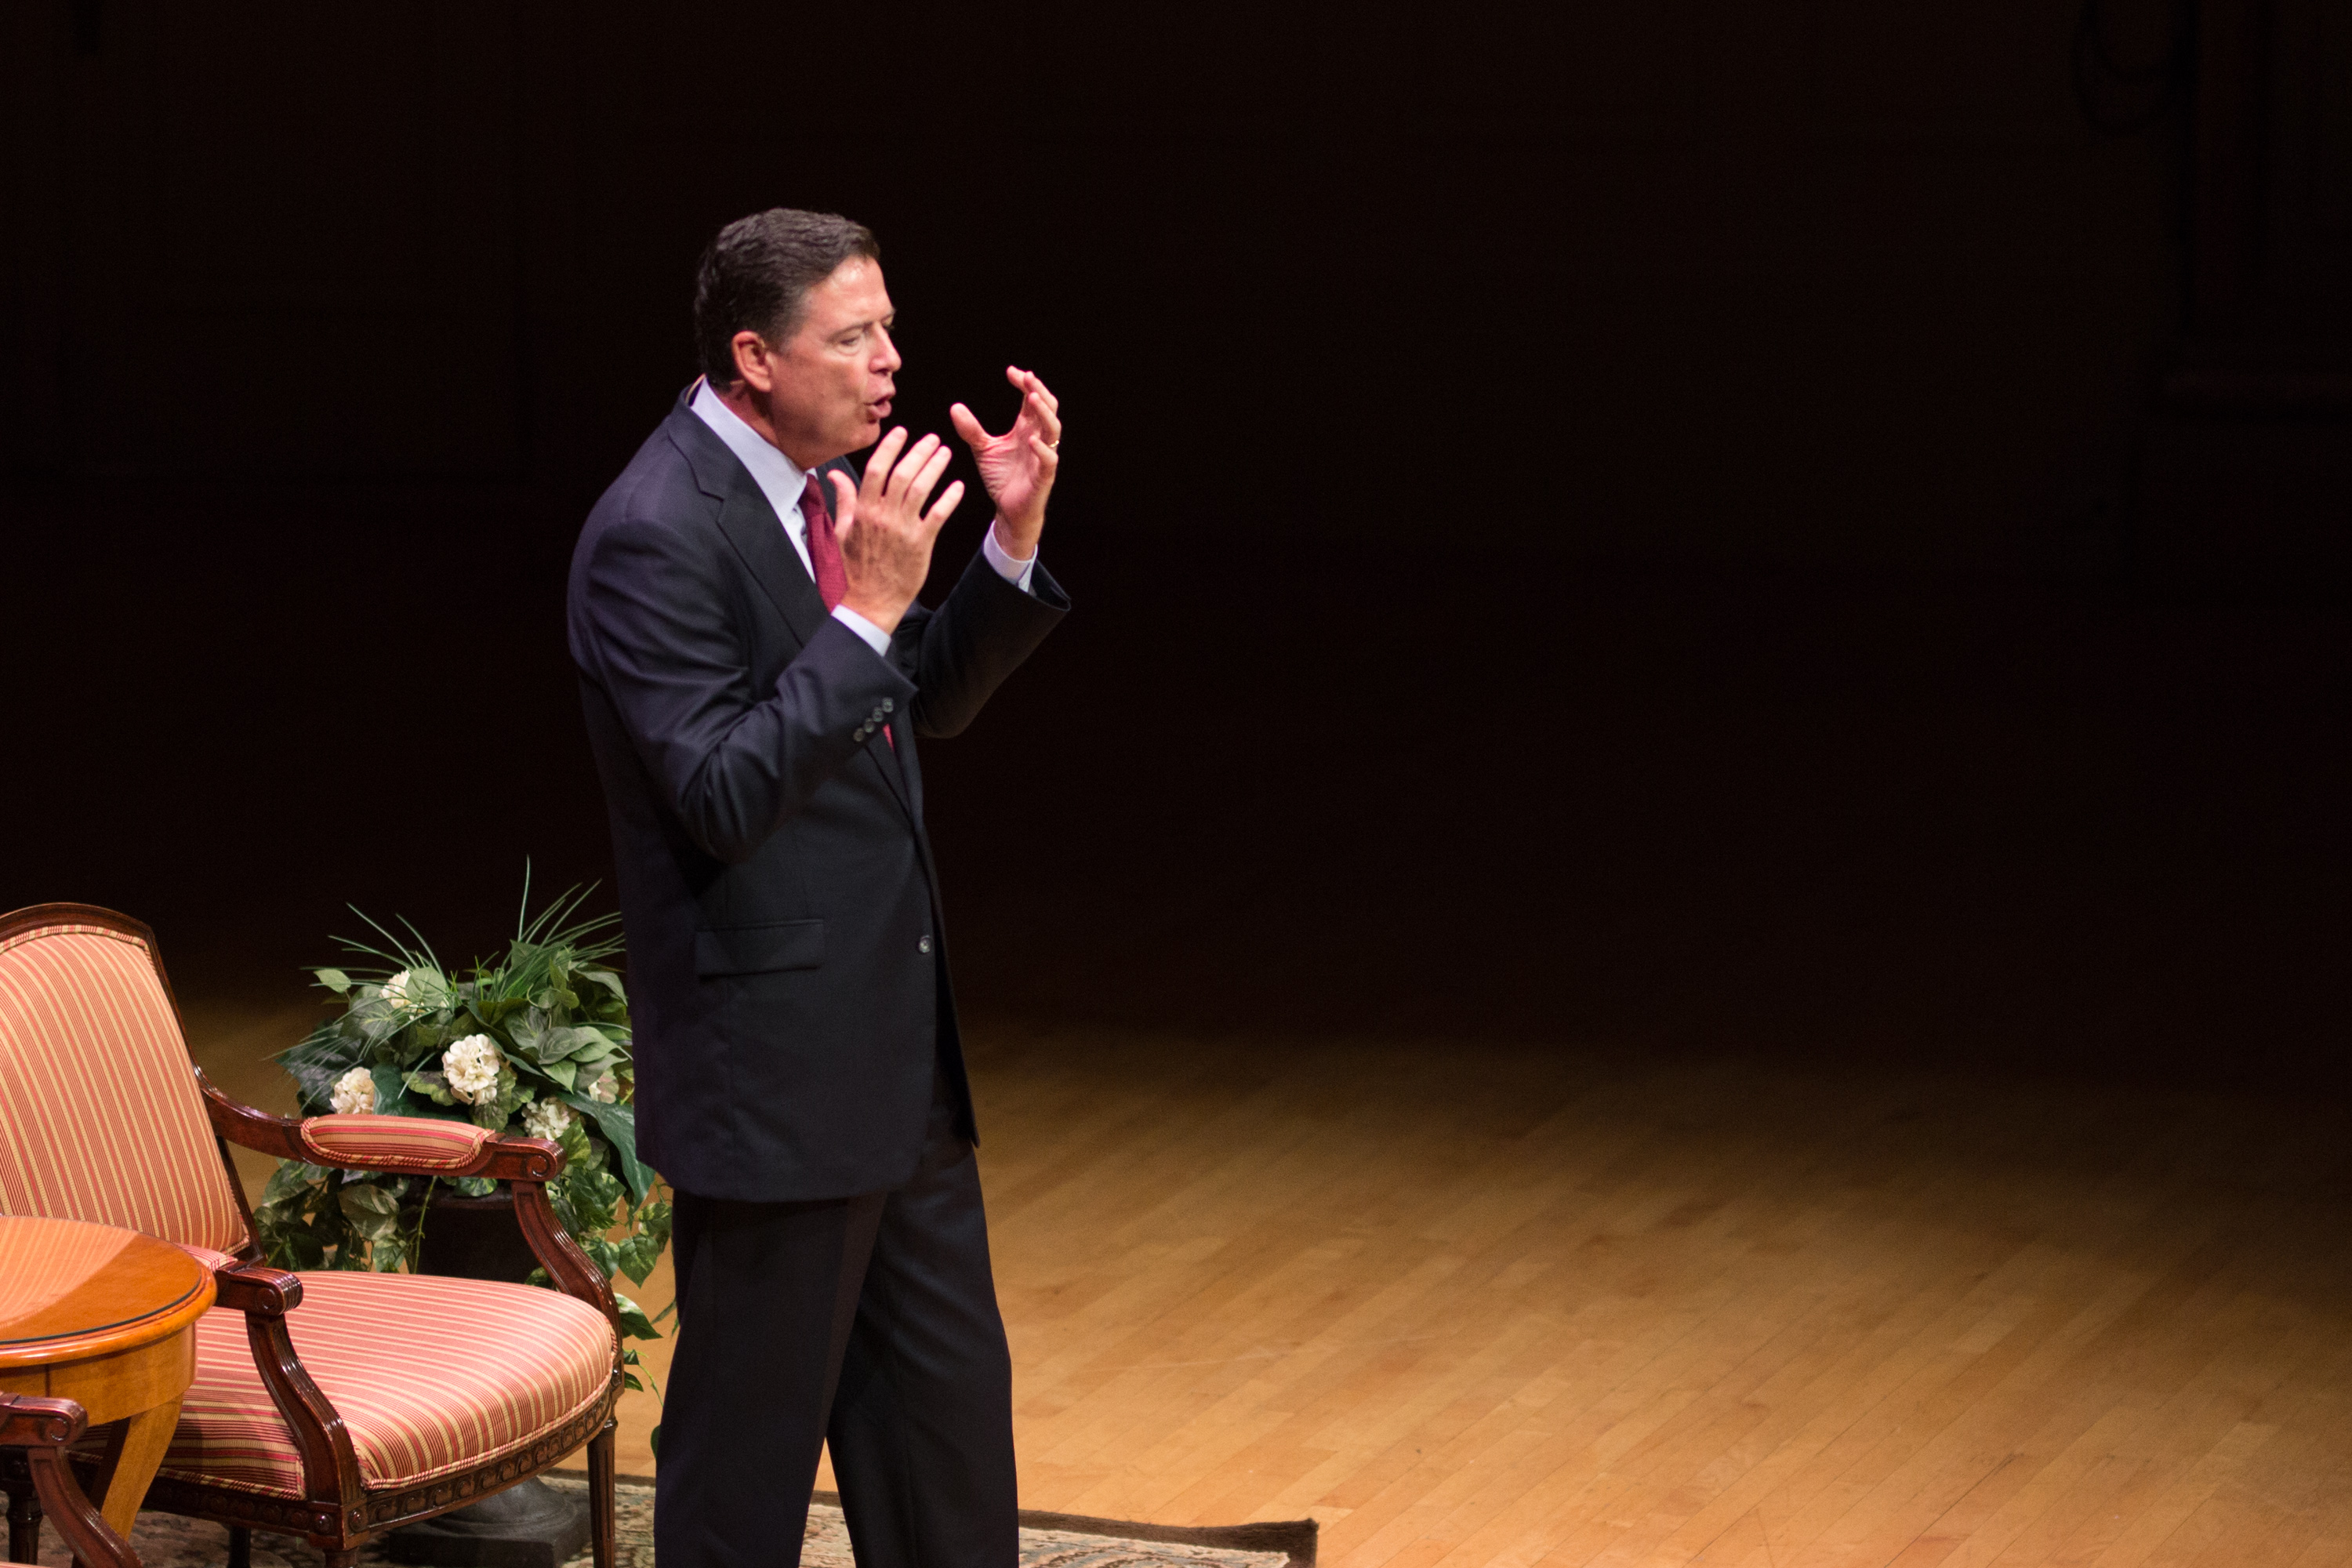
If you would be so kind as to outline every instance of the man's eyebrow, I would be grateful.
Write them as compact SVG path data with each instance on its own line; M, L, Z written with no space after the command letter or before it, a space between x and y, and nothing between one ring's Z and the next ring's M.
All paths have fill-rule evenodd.
M887 329L895 324L897 314L895 310L884 317L869 319L847 325L839 330L835 336L845 336L853 332L861 333L878 323Z

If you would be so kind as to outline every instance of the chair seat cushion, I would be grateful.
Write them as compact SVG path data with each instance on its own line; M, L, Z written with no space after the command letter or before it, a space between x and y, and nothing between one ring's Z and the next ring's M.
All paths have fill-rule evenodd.
M305 1272L303 1300L286 1317L290 1338L307 1371L345 1421L369 1491L406 1488L500 1458L581 1415L606 1394L617 1353L614 1332L599 1310L573 1298L541 1288L423 1275ZM216 1307L198 1321L196 1371L161 1471L176 1479L297 1499L306 1494L299 1448L257 1373L242 1312Z

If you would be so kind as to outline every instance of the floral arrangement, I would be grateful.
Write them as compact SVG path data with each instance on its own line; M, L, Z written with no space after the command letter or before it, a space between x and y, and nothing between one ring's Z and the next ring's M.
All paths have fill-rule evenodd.
M642 1285L668 1241L671 1210L656 1174L635 1158L629 1015L624 979L606 962L621 952L617 915L577 920L585 893L574 889L530 918L527 875L522 915L505 956L453 973L411 925L405 942L361 913L389 945L382 949L342 938L341 945L382 967L314 967L317 984L343 1001L342 1013L276 1058L295 1079L304 1114L368 1113L456 1120L557 1142L567 1162L547 1191L558 1220L608 1278L619 1273ZM270 1260L288 1268L395 1271L416 1266L437 1187L478 1198L496 1191L493 1180L353 1172L285 1160L268 1182L255 1219ZM627 1297L616 1297L629 1338L659 1339L655 1322Z

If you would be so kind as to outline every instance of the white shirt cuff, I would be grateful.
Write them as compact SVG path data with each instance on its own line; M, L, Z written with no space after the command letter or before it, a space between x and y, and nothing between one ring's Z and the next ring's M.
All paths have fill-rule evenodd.
M830 613L856 634L879 656L887 658L891 641L890 635L866 618L844 605L839 605Z
M1025 593L1031 591L1031 583L1037 559L1034 555L1024 560L1013 557L998 542L993 520L983 537L982 551L991 566L1003 578Z

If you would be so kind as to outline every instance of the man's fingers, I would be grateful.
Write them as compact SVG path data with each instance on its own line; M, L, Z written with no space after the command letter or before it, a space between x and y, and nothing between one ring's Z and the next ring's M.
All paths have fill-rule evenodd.
M974 452L994 438L988 435L979 420L966 405L959 402L951 405L950 412L951 424L959 435Z
M1026 377L1029 388L1045 405L1049 410L1058 414L1058 398L1053 394L1041 378L1030 372Z
M833 515L837 542L845 542L855 521L857 504L857 489L848 475L837 469L828 471L826 477L834 492Z
M1056 447L1039 437L1033 436L1030 439L1030 446L1033 452L1040 460L1042 477L1049 481L1057 470L1059 455Z
M952 449L940 442L908 487L910 509L919 511L953 458Z
M894 428L885 435L865 467L861 493L867 501L878 501L887 488L892 464L908 439L908 432L904 426Z
M885 493L904 493L936 452L942 448L943 445L936 435L927 435L910 445L892 468ZM920 504L919 500L913 504L918 510Z
M1062 435L1062 426L1056 411L1034 391L1024 403L1024 411L1030 414L1033 423L1042 430L1045 439L1050 443L1058 443Z
M921 521L927 535L933 538L953 515L965 493L965 483L960 479L951 483Z

